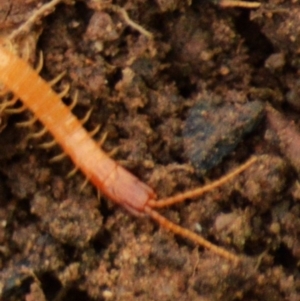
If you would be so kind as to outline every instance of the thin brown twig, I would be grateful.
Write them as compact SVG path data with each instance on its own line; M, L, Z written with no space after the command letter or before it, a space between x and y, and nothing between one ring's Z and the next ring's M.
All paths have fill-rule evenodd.
M261 3L259 2L240 1L238 1L240 0L223 0L218 4L222 7L237 7L251 9L257 8L261 6Z
M108 9L118 14L122 17L126 24L139 32L143 35L150 39L153 39L153 34L131 19L125 9L117 5L112 4L108 3L104 3L100 1L94 0L92 5L95 8L93 9L101 10Z
M53 0L43 5L34 12L26 22L19 27L10 34L8 38L12 41L13 40L18 36L25 33L30 31L31 28L38 19L41 19L41 17L47 15L51 10L55 8L56 5L63 1L64 0Z

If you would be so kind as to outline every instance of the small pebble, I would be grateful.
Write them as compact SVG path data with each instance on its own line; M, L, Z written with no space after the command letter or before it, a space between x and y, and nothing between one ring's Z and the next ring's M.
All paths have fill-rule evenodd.
M254 130L262 118L264 106L261 102L255 101L243 104L237 104L223 103L217 104L209 101L198 103L191 108L183 130L185 153L195 168L198 174L202 175L215 166L220 163L223 157L231 153L241 141L244 135Z

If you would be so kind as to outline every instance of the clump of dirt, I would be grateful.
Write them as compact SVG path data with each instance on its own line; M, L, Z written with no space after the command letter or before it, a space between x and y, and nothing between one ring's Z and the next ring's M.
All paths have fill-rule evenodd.
M255 101L244 104L238 104L233 105L228 103L218 103L212 100L214 97L210 95L210 99L199 100L199 103L192 107L186 120L183 132L184 142L184 147L188 158L192 163L199 175L204 174L209 170L217 165L222 159L233 151L247 133L252 132L259 123L263 115L264 107L261 102Z
M39 139L27 139L29 133L43 129L37 122L30 128L17 129L14 125L31 117L29 111L14 115L0 109L0 300L61 300L165 300L300 300L299 256L300 201L298 144L299 136L299 16L300 4L289 0L263 2L256 10L237 8L222 8L215 2L160 0L153 1L121 0L105 2L91 0L87 1L62 1L37 19L28 31L14 40L14 51L36 66L40 50L45 58L41 76L49 81L64 71L66 75L53 87L58 92L71 85L64 102L71 104L75 94L79 90L78 102L73 111L81 119L90 108L94 110L86 125L88 131L101 124L101 131L94 137L98 141L107 132L106 140L102 147L131 172L154 189L160 199L204 184L225 174L255 154L258 161L243 173L222 186L198 198L160 211L169 219L191 230L240 257L241 263L236 265L162 229L148 218L135 218L115 205L88 185L79 193L84 177L78 174L67 180L66 176L73 167L68 160L49 165L48 160L59 153L59 148L41 149L37 146L52 139L46 135ZM182 133L192 107L211 96L218 101L218 106L228 108L223 113L210 111L214 124L220 134L213 143L193 144L194 149L200 148L199 153L216 154L219 143L230 140L239 141L235 149L227 152L221 163L210 164L203 178L191 164L192 159L184 150L188 147ZM36 9L50 1L0 0L0 36L8 36L30 18ZM259 108L255 114L246 114L246 125L232 132L239 125L235 113L258 103ZM1 105L13 96L9 93L1 96Z

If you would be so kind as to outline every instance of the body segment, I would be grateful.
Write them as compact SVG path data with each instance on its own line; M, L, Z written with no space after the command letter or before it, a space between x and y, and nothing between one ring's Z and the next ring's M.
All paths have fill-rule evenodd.
M39 120L52 135L56 141L75 164L91 182L109 198L115 202L121 204L133 213L138 214L143 213L145 205L149 200L155 198L155 194L153 190L132 174L119 165L104 152L90 136L79 121L51 88L48 83L41 78L26 62L14 55L0 46L0 82L21 99L24 104Z

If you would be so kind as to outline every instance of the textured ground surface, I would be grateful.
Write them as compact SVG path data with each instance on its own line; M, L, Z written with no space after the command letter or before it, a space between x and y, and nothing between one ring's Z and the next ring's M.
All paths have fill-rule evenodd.
M298 2L272 0L253 11L236 8L225 9L205 1L168 1L119 0L112 3L125 9L134 21L154 35L153 40L131 27L112 6L101 10L92 0L62 3L36 23L25 36L14 41L18 52L29 56L33 65L42 49L44 56L44 67L41 74L48 81L65 70L66 76L54 87L58 92L70 83L70 91L65 100L68 104L77 89L80 96L74 112L81 118L93 106L93 112L86 126L89 130L102 123L102 127L97 139L105 132L109 134L103 147L108 152L117 148L114 158L154 189L160 197L172 195L217 178L255 154L260 158L251 168L223 187L200 198L161 211L166 217L194 231L198 230L207 239L244 258L243 263L236 267L216 255L164 231L148 218L135 218L103 197L99 200L93 187L88 186L79 194L79 188L85 178L78 173L70 179L65 178L73 166L67 159L58 164L48 164L49 159L60 149L42 150L37 145L52 138L25 141L30 129L16 127L17 122L29 119L29 112L11 116L2 113L0 140L0 300L52 301L133 300L199 300L300 301L300 277L298 268L300 257L300 131L299 127L300 101L299 61L300 41L300 6ZM2 36L6 36L26 21L41 1L0 0L0 28ZM185 124L201 106L200 120ZM203 163L203 154L221 154L222 158L211 156ZM31 130L39 130L41 125L35 124ZM212 169L202 171L203 164ZM196 157L198 147L202 158Z

